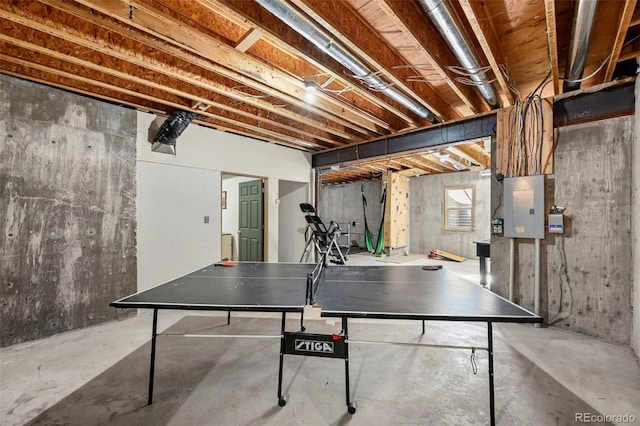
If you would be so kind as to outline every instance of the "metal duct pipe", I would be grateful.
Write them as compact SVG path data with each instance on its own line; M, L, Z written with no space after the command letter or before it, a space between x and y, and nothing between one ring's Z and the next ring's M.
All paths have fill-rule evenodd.
M492 108L496 108L500 107L500 101L485 72L473 72L481 69L480 61L472 49L471 44L466 37L458 18L445 0L419 0L422 6L448 44L463 67L470 71L470 77L477 85L477 87L483 97Z
M175 110L164 122L157 132L153 140L154 143L171 144L175 145L177 139L187 127L195 118L197 114L191 111L179 110Z
M580 80L584 71L585 61L594 20L597 4L597 0L581 0L574 4L572 31L563 87L565 92L580 88Z
M312 43L348 69L356 76L373 88L380 91L389 97L421 117L433 122L439 121L431 111L410 99L374 74L363 64L340 46L304 19L301 13L290 6L282 0L256 0L259 4Z

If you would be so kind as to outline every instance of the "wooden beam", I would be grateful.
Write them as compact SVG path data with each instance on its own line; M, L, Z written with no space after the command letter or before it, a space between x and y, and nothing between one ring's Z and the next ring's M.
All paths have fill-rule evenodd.
M68 91L102 99L108 102L125 105L148 112L160 115L166 115L167 111L144 101L144 97L135 92L97 82L93 79L80 77L74 73L68 73L19 58L4 54L0 49L0 68L2 72L19 78L29 80ZM131 99L125 95L132 95ZM41 77L44 73L46 78Z
M514 100L512 92L503 74L500 63L507 67L506 61L504 59L500 45L498 41L496 32L491 20L487 13L483 2L464 0L460 0L460 4L483 51L492 69L501 88L502 96L503 106L508 106L512 105ZM512 84L517 87L514 81Z
M255 28L251 28L243 37L243 38L236 43L235 48L239 51L244 53L256 43L262 37L262 33Z
M560 84L560 80L558 60L557 35L556 34L556 21L555 0L545 0L546 27L547 37L547 43L551 68L553 88L554 92L554 95L561 93L562 87Z
M442 160L434 154L427 154L422 156L423 158L424 159L434 164L440 165L441 169L439 170L442 172L453 171L457 171L457 169L450 163Z
M415 119L410 117L406 111L389 103L387 98L378 93L368 90L361 84L355 84L346 78L344 67L329 57L317 47L260 7L255 7L254 3L247 1L213 0L196 0L212 8L223 11L226 15L259 29L264 35L263 39L266 43L259 43L251 50L255 54L265 58L269 58L271 62L296 75L311 75L326 74L326 79L333 78L337 90L349 88L338 96L346 102L362 111L366 111L375 116L389 118L376 122L381 129L396 130L404 128ZM402 119L402 123L397 123L397 118ZM282 58L284 51L289 55ZM296 60L301 57L304 61ZM273 52L278 51L279 55Z
M468 144L456 145L456 147L460 149L477 160L479 164L483 165L486 169L487 168L491 167L491 154L485 151L483 147L479 144L484 144L484 142L477 143L472 143Z
M466 156L465 158L476 164L480 165L484 168L491 167L491 160L489 155L482 149L478 145L474 144L459 144L461 145L456 145L450 148L458 150Z
M332 120L351 127L347 121L333 115L320 112L319 117L298 114L261 99L248 97L213 79L207 79L201 69L199 73L194 67L201 66L205 69L234 78L241 83L251 84L251 80L231 71L166 44L158 44L157 39L135 32L126 32L130 39L119 37L117 33L124 32L122 25L88 12L83 8L70 4L51 1L63 11L81 19L71 19L55 10L38 10L36 5L32 5L30 13L19 8L5 10L1 10L7 3L0 5L0 15L11 21L17 22L39 31L53 35L63 40L69 40L79 45L116 58L127 61L131 64L152 71L146 75L160 74L179 79L207 90L235 99L239 105L251 105L306 125L300 127L312 126L343 137L348 140L354 137L348 133L337 129ZM146 52L152 52L153 46L170 55L161 63L154 57L147 57ZM304 102L291 95L289 100L301 107L305 106ZM88 33L83 32L88 22L100 26L91 29ZM48 16L44 20L41 15ZM328 121L318 121L322 118Z
M616 67L618 63L626 35L636 6L637 0L625 0L618 27L616 32L616 36L607 67L604 79L605 84L611 80Z
M310 109L315 113L339 122L344 126L354 129L366 129L369 135L378 133L381 123L376 123L371 116L364 116L362 112L340 102L330 97L319 94L314 105L310 106L304 102L305 89L302 81L294 81L290 76L251 57L207 35L180 25L164 14L136 0L113 0L106 2L99 0L77 0L86 6L106 14L128 26L132 26L167 42L162 44L150 39L153 49L166 50L166 43L185 49L198 55L200 59L198 66L205 66L209 69L214 68L216 73L237 81L304 109ZM172 53L180 58L178 49Z
M618 62L622 62L627 60L636 58L640 57L640 48L638 48L631 50L631 49L621 54L618 59Z
M372 66L371 72L378 72L396 88L415 101L432 111L437 116L441 119L449 119L457 117L457 113L440 96L431 86L423 84L414 84L396 76L391 70L395 67L405 63L394 50L371 29L370 25L361 18L348 2L340 1L308 0L292 0L292 2L312 18L317 21L323 22L325 28L336 35L338 40L349 50Z
M419 161L418 158L413 157L411 158L403 160L410 166L411 166L410 170L419 170L424 174L429 174L433 173L434 169L433 168L426 165L422 162Z
M64 80L69 81L65 84L59 83L53 85L71 91L84 93L93 96L97 96L110 101L127 104L144 110L148 110L162 115L167 111L160 111L139 101L123 101L122 94L131 99L139 99L157 102L157 98L147 95L136 90L132 90L95 80L95 72L93 77L84 77L76 73L68 72L18 58L0 53L0 59L33 70L37 70L57 76ZM215 119L214 127L218 127L222 122L235 131L244 129L243 134L249 137L255 137L262 134L262 138L270 142L307 151L312 151L304 146L309 144L305 141L292 139L284 140L280 134L271 132L255 126L244 126L240 127L234 122L223 117L201 111L200 115ZM168 102L164 99L163 103L173 109L185 109L185 105L175 102ZM93 89L89 90L79 90L77 85L69 82L79 82ZM114 94L110 96L100 96L100 89L105 89ZM52 84L51 80L42 81L46 84Z
M17 26L10 26L10 22L6 20L0 23L0 41L6 42L25 50L21 55L18 51L14 56L25 56L32 52L36 52L64 63L72 64L72 68L76 68L79 75L86 70L93 72L96 78L103 76L102 81L114 81L113 88L116 82L123 87L129 87L142 95L147 89L155 90L157 94L151 99L155 102L170 105L174 108L185 108L182 99L190 99L192 103L198 103L213 106L220 112L225 111L229 114L224 120L236 119L237 123L251 127L258 123L258 127L263 126L262 135L270 128L275 131L287 133L294 139L304 141L309 144L324 148L336 145L336 140L325 135L310 134L294 126L279 123L261 115L257 112L252 114L232 107L224 103L216 103L209 98L201 97L188 91L190 88L160 74L154 75L154 79L142 78L125 68L118 70L118 64L111 59L109 68L78 57L59 52L36 43L38 40L42 43L51 43L66 53L71 49L68 42L61 40L54 41L50 38L39 37L35 34L21 39L11 37L7 34L19 35L23 31ZM170 101L168 94L175 96L181 100ZM32 39L33 43L22 41L28 38ZM223 118L220 114L212 117ZM104 59L99 62L110 62ZM10 46L4 49L9 50Z
M395 26L405 33L407 38L413 41L417 49L426 57L429 64L433 69L446 83L449 87L469 108L473 112L479 112L488 109L479 96L471 87L462 84L451 78L446 66L457 63L456 59L446 46L440 35L432 25L425 25L425 21L416 18L422 14L415 2L408 2L404 0L377 0L377 4L384 12L386 16L394 22Z
M633 12L631 20L629 24L629 27L632 27L640 24L640 7L636 6L636 7Z

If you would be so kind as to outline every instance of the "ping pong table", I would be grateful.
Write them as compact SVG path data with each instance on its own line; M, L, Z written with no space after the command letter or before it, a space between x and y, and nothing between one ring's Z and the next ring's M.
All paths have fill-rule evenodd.
M268 312L281 313L280 342L278 389L278 405L282 407L286 405L288 395L282 393L284 355L298 355L344 359L347 412L356 413L356 404L351 399L349 384L349 343L364 343L348 339L348 319L353 318L420 320L425 333L425 321L457 321L482 322L487 324L487 347L390 342L372 342L454 349L470 350L473 358L476 350L484 350L488 352L490 423L495 424L493 344L492 324L504 322L519 323L542 323L541 317L501 297L478 285L456 276L445 269L403 265L383 266L327 266L322 261L316 264L270 263L239 263L231 267L213 264L184 276L113 302L111 306L119 308L140 308L153 309L148 404L152 404L156 344L158 311L162 309L207 310L227 311L229 320L232 311ZM334 334L317 334L306 332L304 318L332 317L341 319L341 330ZM285 330L287 313L300 313L300 330L292 331Z

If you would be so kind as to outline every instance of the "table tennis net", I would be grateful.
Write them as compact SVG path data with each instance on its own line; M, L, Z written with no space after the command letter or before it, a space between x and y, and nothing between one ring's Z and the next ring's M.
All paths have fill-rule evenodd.
M312 272L307 275L307 297L306 304L315 304L315 296L317 292L322 275L326 267L326 263L322 257L316 264Z

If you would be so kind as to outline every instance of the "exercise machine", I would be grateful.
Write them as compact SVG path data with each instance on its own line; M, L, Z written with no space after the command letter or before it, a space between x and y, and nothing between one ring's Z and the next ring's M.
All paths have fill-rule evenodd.
M311 247L315 248L316 255L324 257L325 265L328 259L333 263L342 265L346 263L349 246L340 246L338 242L340 237L343 233L339 224L332 221L327 227L316 213L315 207L308 203L300 203L301 210L305 215L305 219L307 223L307 228L305 232L306 238L306 242L304 250L300 259L302 263Z

